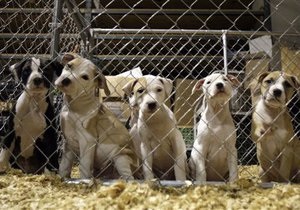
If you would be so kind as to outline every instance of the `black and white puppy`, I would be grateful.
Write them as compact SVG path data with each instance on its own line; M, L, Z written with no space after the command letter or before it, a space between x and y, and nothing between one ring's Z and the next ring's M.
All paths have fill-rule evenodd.
M46 167L49 171L54 171L58 169L58 157L57 144L58 136L55 127L55 118L54 109L50 101L49 93L49 89L54 79L55 75L59 75L64 67L56 61L38 59L31 57L11 66L10 69L16 80L22 84L23 90L21 94L18 98L9 117L9 131L3 140L0 153L0 172L4 172L8 169L10 165L14 168L18 168L27 173L42 173Z

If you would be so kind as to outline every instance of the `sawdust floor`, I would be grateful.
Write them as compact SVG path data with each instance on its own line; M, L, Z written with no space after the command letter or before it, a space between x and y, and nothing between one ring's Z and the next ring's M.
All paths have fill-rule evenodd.
M159 187L146 183L142 184L134 183L126 184L120 181L115 183L110 186L104 186L100 184L91 185L83 184L67 184L61 181L59 177L54 175L24 175L19 171L11 169L7 174L0 176L0 209L215 209L279 209L283 210L288 209L300 209L300 185L291 185L287 184L277 185L269 189L265 189L259 186L257 176L257 166L245 166L240 168L240 175L241 179L237 183L218 186L214 185L193 186L177 188L165 187Z

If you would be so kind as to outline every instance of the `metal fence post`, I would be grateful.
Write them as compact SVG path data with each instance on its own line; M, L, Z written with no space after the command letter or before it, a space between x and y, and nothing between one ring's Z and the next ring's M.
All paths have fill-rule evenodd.
M62 19L63 11L63 0L55 0L54 3L53 13L53 17L52 26L51 24L52 30L51 51L51 55L52 59L54 59L58 56L59 48L60 32L60 28Z

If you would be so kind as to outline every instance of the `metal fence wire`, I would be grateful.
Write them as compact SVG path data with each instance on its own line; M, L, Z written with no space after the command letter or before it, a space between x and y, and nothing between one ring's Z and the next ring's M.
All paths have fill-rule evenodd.
M136 148L147 154L141 155L134 170L140 180L146 179L144 171L152 171L157 179L175 179L178 158L173 155L175 145L169 145L170 149L163 146L164 142L172 142L167 135L158 139L159 133L151 131L151 119L137 120L143 117L139 107L130 107L122 89L129 82L148 74L172 80L172 92L164 101L174 114L176 121L176 127L159 126L170 131L163 131L169 134L178 128L183 137L185 145L184 151L189 159L195 141L198 137L197 126L201 120L204 94L200 91L192 94L192 90L197 82L215 72L235 76L240 82L234 87L229 106L237 135L236 142L238 170L255 178L264 178L266 172L279 169L276 161L285 159L285 149L275 151L276 157L272 159L261 146L257 146L251 135L252 114L256 112L254 99L260 98L259 93L254 93L251 84L267 71L279 71L293 76L294 84L288 84L296 90L293 97L286 99L283 105L291 115L293 128L286 131L291 136L290 143L296 135L294 150L295 160L300 159L299 154L299 97L300 59L300 18L299 14L300 4L297 0L143 0L136 1L96 0L56 0L52 1L34 0L9 0L0 2L0 43L1 85L0 90L1 110L0 119L2 150L0 156L0 170L5 171L7 158L11 167L17 167L25 172L40 173L49 164L55 168L59 168L50 160L57 157L60 164L68 157L74 158L72 177L90 178L91 175L104 179L114 179L122 176L122 169L115 166L126 164L117 158L130 146L120 146L121 150L116 152L106 146L107 141L113 144L120 144L116 138L112 125L118 121L127 126L128 131L142 127L146 127L147 134L157 145L146 153L144 148L143 138L131 152L137 152ZM64 53L72 52L90 60L99 68L106 77L110 95L100 92L102 99L93 103L98 109L102 103L118 117L111 122L100 126L102 130L92 144L84 132L89 132L88 128L79 135L76 145L70 145L68 137L64 132L66 128L60 125L60 115L63 102L68 111L72 112L72 105L64 103L62 95L54 84L54 79L50 81L49 91L42 99L50 98L54 107L54 117L50 119L48 113L44 112L39 120L46 119L47 123L42 132L35 134L29 132L35 129L22 130L29 118L21 117L15 102L22 103L21 94L28 93L28 84L19 71L20 81L16 79L10 70L30 58L48 59L51 63L62 62ZM56 155L48 154L47 149L41 148L39 141L44 139L49 126L54 128L57 147ZM28 165L36 163L21 153L34 147L33 156L39 153L46 160L33 172ZM220 145L220 149L215 151L216 158L225 157L220 155L228 138L220 135L211 139L211 145ZM86 154L81 154L88 149L79 149L83 144L79 142L89 142L90 150L95 151L95 163L92 169L88 168L90 162ZM257 158L258 153L263 153L269 164L260 175L249 167L258 167L260 163ZM220 176L215 181L227 181L227 176L218 174L218 168L209 168L215 158L209 154L212 159L202 156L205 161L205 170L211 170ZM269 122L270 132L277 132L281 125L291 123L281 121L282 110L274 120ZM69 131L76 133L84 123L80 117L74 117L72 122L67 120ZM28 104L27 115L35 116L34 112L41 109ZM78 78L73 81L85 92L89 91ZM300 177L300 160L296 165L294 177ZM27 67L27 78L32 72L34 63ZM210 128L207 135L216 136L215 129ZM149 157L153 157L153 170L149 169ZM140 94L147 94L148 85L144 85L144 89L140 90ZM64 155L66 147L73 149L72 154ZM81 96L77 95L70 103L77 103ZM226 154L234 156L234 152L227 150ZM186 179L192 179L187 169ZM13 138L13 142L7 143L9 138ZM135 96L134 89L129 97ZM46 72L40 64L39 69ZM71 74L75 79L77 72ZM273 142L279 139L268 139ZM169 165L168 170L162 167ZM33 123L33 127L41 123ZM92 175L87 171L95 171ZM125 159L132 157L127 154ZM271 81L276 83L276 77ZM4 155L4 150L10 154ZM135 124L134 117L139 123Z

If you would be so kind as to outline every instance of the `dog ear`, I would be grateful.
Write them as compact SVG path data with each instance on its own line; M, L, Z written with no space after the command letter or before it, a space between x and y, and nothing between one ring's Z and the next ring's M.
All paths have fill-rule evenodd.
M65 53L62 58L61 61L62 65L64 66L69 62L76 58L75 54L73 53Z
M23 67L26 63L29 60L27 59L24 60L18 63L14 64L13 65L9 67L10 72L13 74L14 79L18 82L20 81L21 73Z
M230 74L226 75L226 76L234 86L239 86L240 84L240 82L237 77L234 76Z
M51 65L54 70L55 73L57 77L60 76L64 67L61 63L55 60L56 61L51 61Z
M201 79L198 81L197 82L193 88L192 90L192 94L196 93L195 92L200 90L205 81L205 78Z
M296 90L298 90L300 86L300 83L297 77L293 76L291 76L291 81L293 82L293 86L294 86Z
M165 88L166 95L167 97L170 96L173 88L173 81L171 79L165 78L159 78L159 79L164 86Z
M100 89L104 89L105 94L107 95L105 96L109 96L110 95L110 91L107 85L107 82L105 77L100 71L99 69L98 72L96 76L95 75L95 80L96 78L98 86Z
M130 96L133 89L136 84L137 84L138 80L139 79L134 79L136 80L129 81L126 85L122 87L123 92L124 90L125 95Z
M258 77L257 82L260 83L261 83L266 76L269 75L269 72L263 72L265 73L261 73Z

